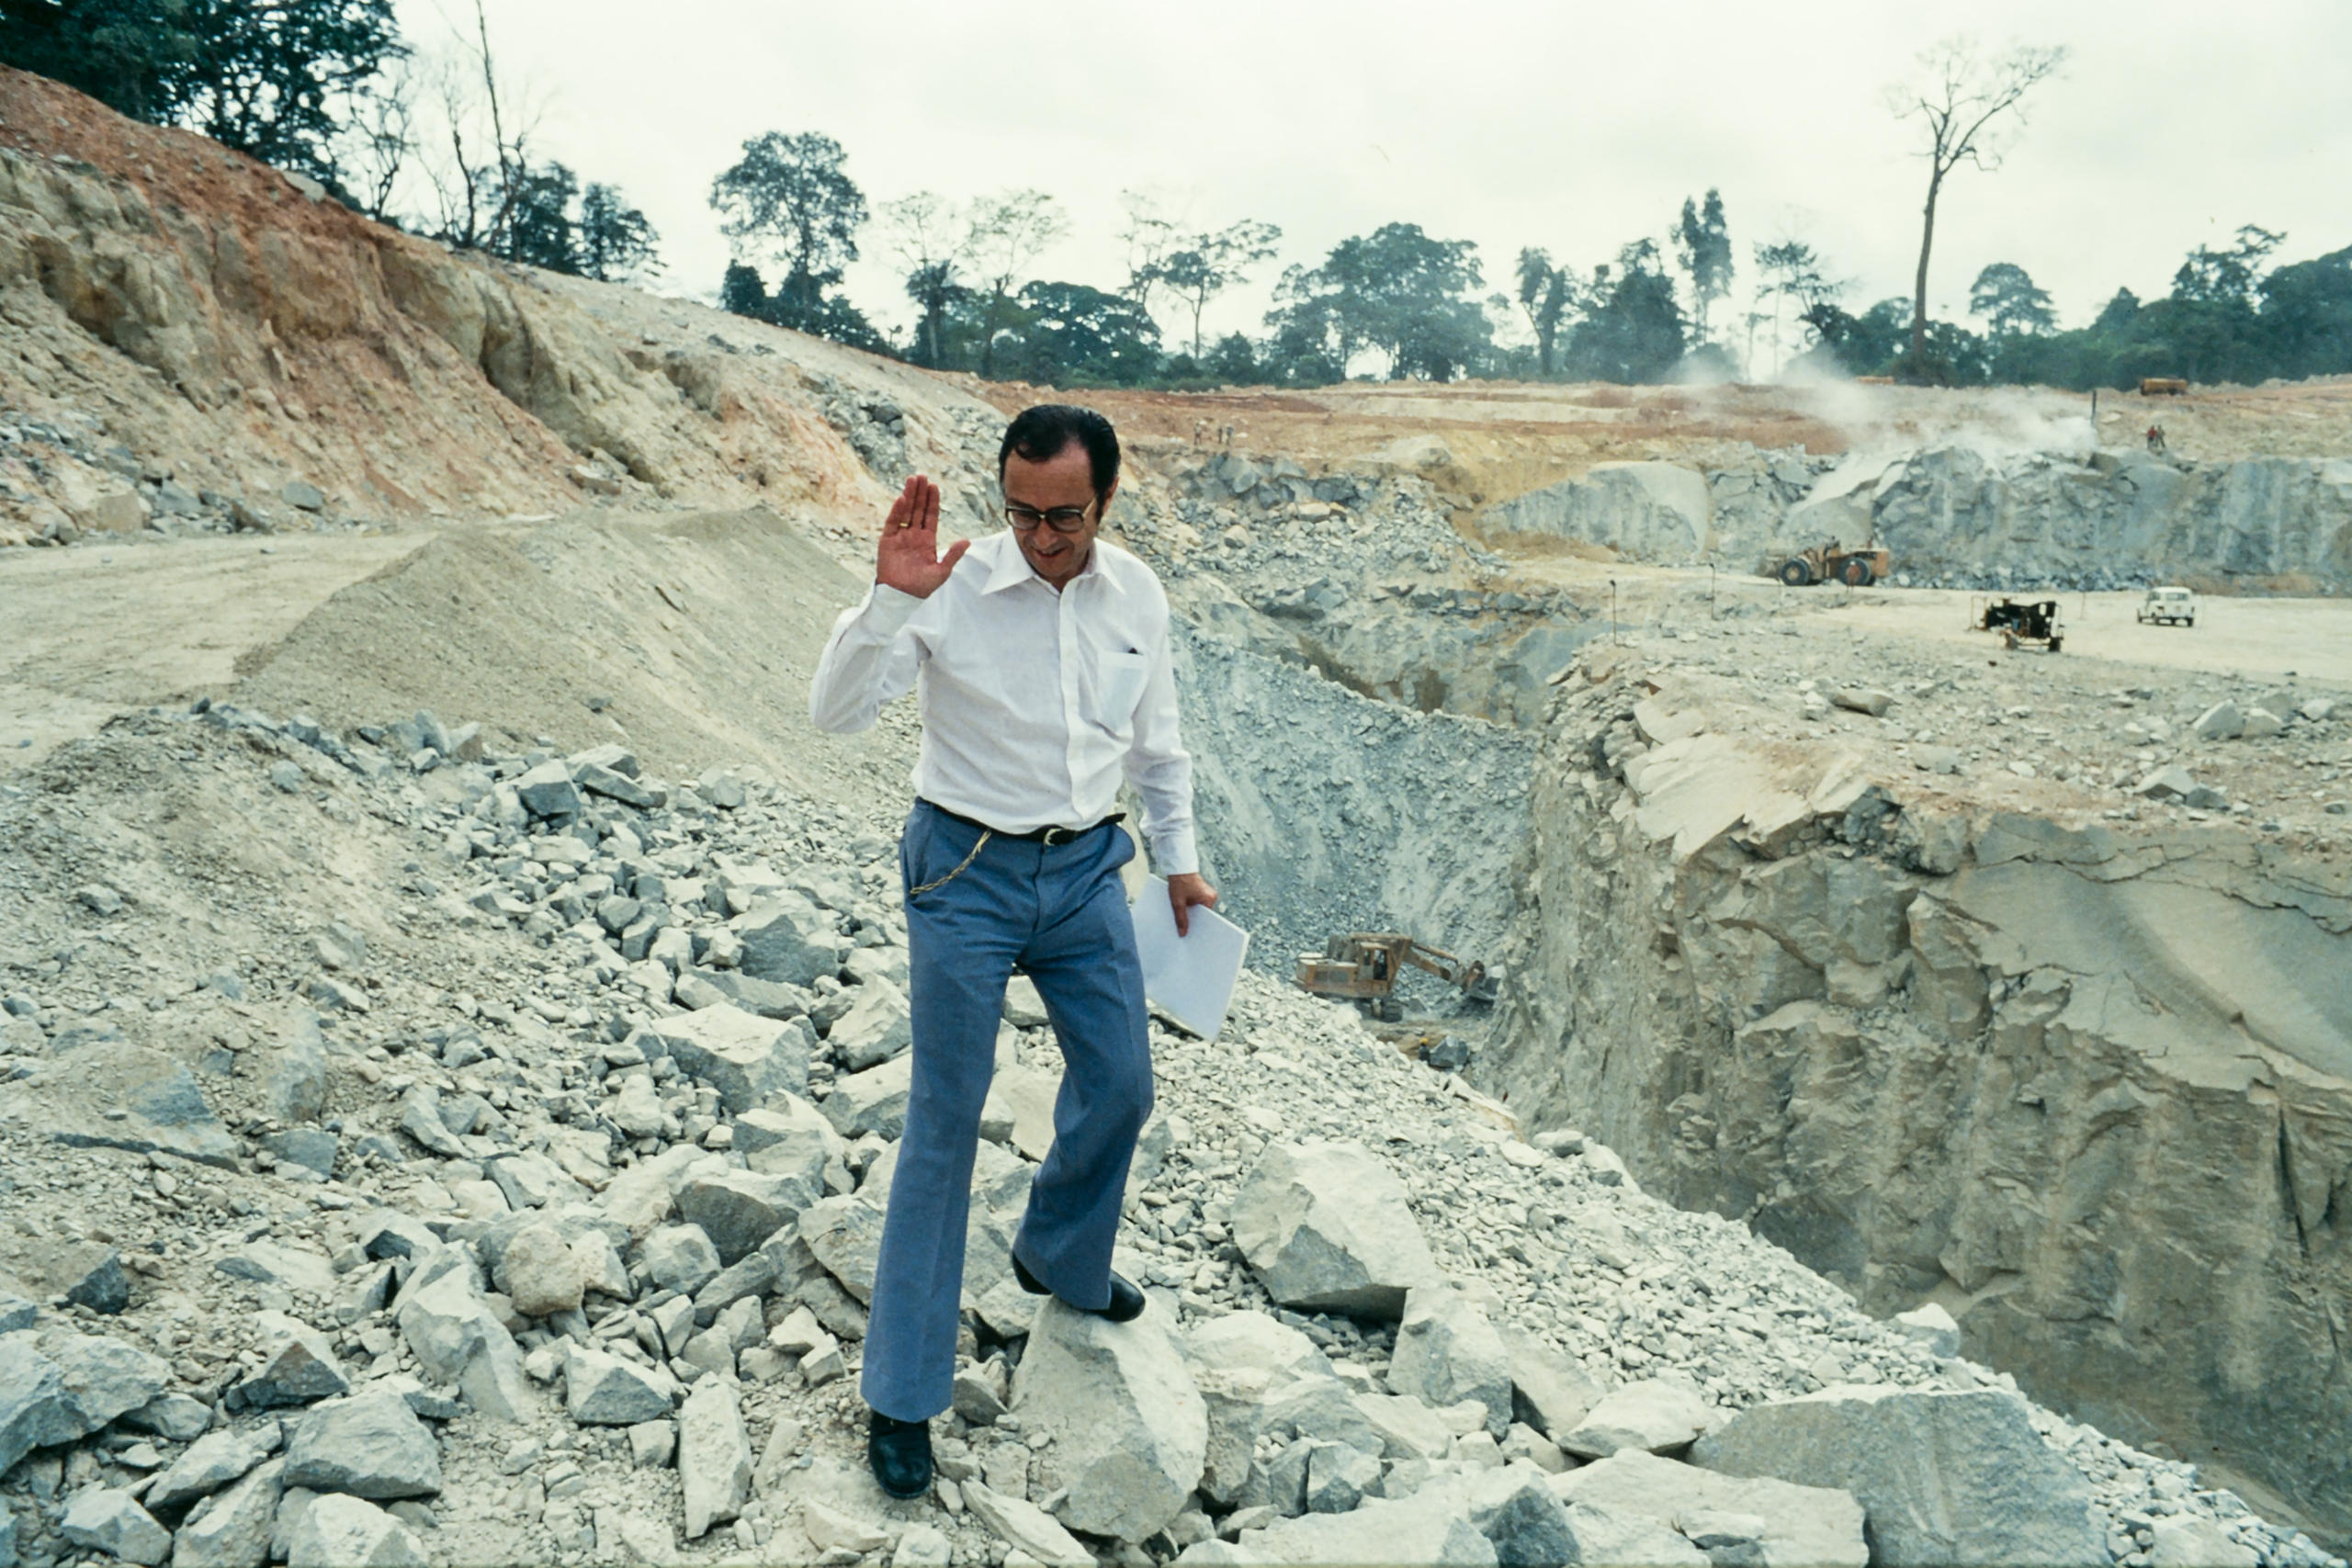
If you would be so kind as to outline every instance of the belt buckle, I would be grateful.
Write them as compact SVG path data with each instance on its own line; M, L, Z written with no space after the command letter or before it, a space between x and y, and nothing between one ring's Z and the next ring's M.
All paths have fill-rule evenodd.
M1073 840L1079 834L1079 830L1050 825L1043 832L1041 841L1046 847L1055 847Z

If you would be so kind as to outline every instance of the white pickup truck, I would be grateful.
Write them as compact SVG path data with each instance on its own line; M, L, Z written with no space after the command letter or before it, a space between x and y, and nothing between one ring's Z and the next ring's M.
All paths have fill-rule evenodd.
M2136 619L2142 624L2194 626L2197 614L2197 600L2193 591L2184 586L2166 585L2149 588L2136 613Z

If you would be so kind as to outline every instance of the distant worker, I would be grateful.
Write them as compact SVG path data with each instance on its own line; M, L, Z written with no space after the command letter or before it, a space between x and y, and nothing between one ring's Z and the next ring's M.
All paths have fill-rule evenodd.
M1012 1246L1012 1270L1022 1288L1120 1324L1146 1310L1142 1291L1110 1267L1131 1157L1155 1094L1144 990L1133 919L1119 871L1136 853L1114 805L1124 776L1142 799L1142 827L1182 935L1192 908L1217 901L1196 868L1190 759L1180 743L1167 598L1149 566L1097 534L1117 488L1121 451L1112 423L1091 409L1043 404L1018 414L1002 436L999 471L1007 531L939 550L940 489L922 474L909 479L883 525L874 588L838 620L810 684L810 716L829 734L868 729L884 704L914 688L923 729L899 856L910 969L912 1079L871 1297L861 1389L869 1409L868 1461L880 1486L896 1498L921 1496L933 1481L928 1420L951 1405L972 1170L1010 973L1025 971L1043 997L1066 1065L1050 1152L1031 1180L1026 1212Z
M2149 453L2161 455L2166 452L2166 441L2161 423L2152 423L2146 434L2146 446Z

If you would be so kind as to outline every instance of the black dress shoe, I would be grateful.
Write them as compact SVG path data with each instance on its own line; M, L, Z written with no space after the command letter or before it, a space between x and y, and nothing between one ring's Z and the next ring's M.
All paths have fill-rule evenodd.
M1146 1299L1141 1289L1114 1270L1110 1277L1110 1292L1108 1303L1101 1309L1074 1308L1115 1323L1129 1322L1139 1316L1146 1308ZM1025 1292L1035 1294L1050 1294L1050 1288L1036 1279L1015 1254L1012 1261L1017 1281Z
M895 1498L910 1499L923 1495L932 1486L933 1466L928 1421L900 1421L876 1411L870 1413L868 1450L869 1465L881 1489Z

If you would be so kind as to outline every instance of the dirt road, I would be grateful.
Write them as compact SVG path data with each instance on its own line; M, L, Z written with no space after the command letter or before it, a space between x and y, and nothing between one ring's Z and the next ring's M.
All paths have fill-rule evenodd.
M36 761L68 739L93 733L116 712L226 686L243 655L279 641L334 592L413 554L435 536L429 528L126 544L112 547L12 551L0 558L0 770Z

